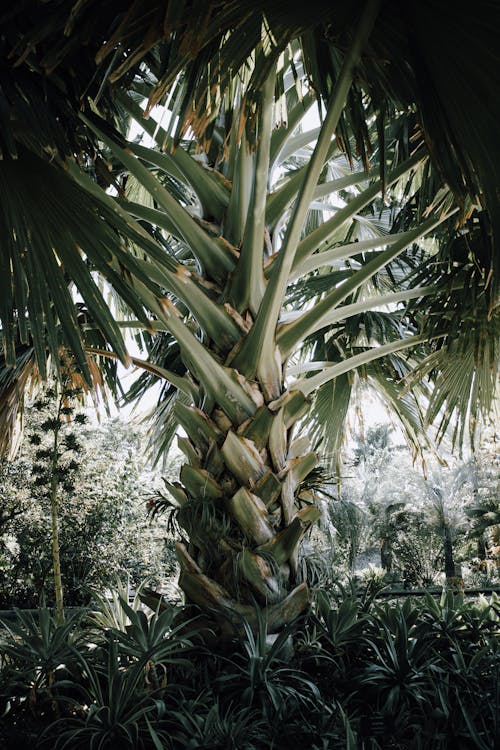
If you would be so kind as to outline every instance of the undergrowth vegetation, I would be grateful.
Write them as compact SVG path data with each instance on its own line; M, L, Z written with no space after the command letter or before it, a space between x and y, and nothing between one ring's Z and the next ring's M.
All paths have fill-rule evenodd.
M234 624L240 636L232 642L214 642L193 613L166 605L147 615L140 607L138 596L131 605L122 597L102 603L98 612L74 615L59 626L46 608L34 615L18 611L14 619L1 625L0 744L6 748L54 748L58 750L85 748L134 748L174 750L184 748L256 750L288 748L370 748L433 749L477 748L487 750L500 747L500 601L496 596L471 602L449 592L439 598L407 599L402 603L376 600L377 587L353 584L334 595L318 592L310 612L275 635L269 635L263 617L254 631L244 622Z

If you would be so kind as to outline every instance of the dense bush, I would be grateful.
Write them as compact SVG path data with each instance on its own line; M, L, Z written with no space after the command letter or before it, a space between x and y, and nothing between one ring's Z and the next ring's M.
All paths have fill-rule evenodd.
M105 588L118 572L127 571L134 582L150 574L157 582L174 574L175 566L173 555L165 545L167 521L159 518L152 526L147 516L146 501L158 479L147 468L143 450L145 433L137 426L116 419L101 425L76 425L79 447L76 459L71 455L70 459L79 465L71 485L61 489L58 512L60 555L65 605L76 606L87 603L89 587ZM53 600L52 551L50 507L34 468L38 464L34 454L41 449L25 440L15 461L0 466L0 610L15 606L23 608L37 607L44 596L48 606ZM45 412L27 411L27 433L34 432L38 421L44 418Z
M486 437L474 456L464 462L444 453L448 465L442 467L433 454L425 454L426 474L413 460L407 448L392 441L390 429L384 424L368 429L363 439L357 438L342 467L342 483L328 481L318 489L324 498L324 514L317 546L321 547L324 558L328 556L334 580L366 570L370 564L386 571L386 580L410 586L425 587L441 583L445 577L462 577L467 586L491 586L500 582L500 496L498 451L494 436L488 441Z
M57 626L45 609L35 618L21 613L3 634L1 679L0 736L4 748L80 748L187 748L255 750L275 749L380 748L416 749L475 748L486 750L500 747L499 705L500 691L500 601L496 598L470 603L448 593L440 598L380 603L375 599L376 588L352 586L333 599L320 592L309 615L276 636L267 636L264 620L255 634L243 623L238 624L241 637L230 643L210 643L207 631L201 640L197 620L186 620L181 610L167 607L148 618L143 612L116 597L114 614L109 602L97 616Z

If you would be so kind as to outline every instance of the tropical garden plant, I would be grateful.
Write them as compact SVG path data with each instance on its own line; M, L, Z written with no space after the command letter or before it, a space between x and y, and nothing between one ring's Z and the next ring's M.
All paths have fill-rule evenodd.
M74 613L62 623L44 607L40 607L36 615L29 612L15 611L15 619L8 622L2 622L2 640L1 644L2 664L2 713L15 713L27 705L32 716L42 717L57 710L58 690L56 683L69 676L76 657L75 647L81 635L79 628L79 615Z
M60 525L60 508L64 498L74 492L75 481L80 465L78 458L81 446L72 426L86 423L87 417L82 413L75 413L75 400L79 392L72 387L71 376L67 366L62 364L62 383L56 382L54 388L47 388L42 397L35 402L34 407L39 412L45 411L45 419L40 420L37 430L29 435L30 442L35 446L35 462L32 467L37 498L41 503L48 501L51 523L52 566L57 619L60 625L64 620L63 591L59 537Z
M380 566L389 581L424 586L441 582L451 586L458 585L474 586L495 584L495 547L492 542L497 516L496 511L498 489L496 453L481 449L467 460L460 459L441 446L439 457L428 451L423 454L423 465L416 465L407 447L392 440L386 441L387 425L376 425L368 428L363 436L357 434L343 461L339 486L330 478L328 486L330 498L326 511L326 523L322 524L323 544L333 545L333 558L342 568L369 576L367 565ZM356 538L354 561L351 552L354 533Z
M219 644L210 650L198 639L194 621L182 630L162 614L152 616L148 627L122 600L123 610L133 625L125 632L112 626L96 634L95 625L73 619L60 627L44 608L37 620L22 612L9 626L11 634L0 633L6 648L0 674L0 737L5 747L125 747L164 748L295 748L370 747L435 748L439 750L455 747L493 748L499 739L498 710L500 697L498 640L500 611L497 597L469 603L449 592L438 598L381 603L354 584L336 601L321 592L307 616L288 628L269 646L263 621L256 634L247 626L231 654ZM148 655L166 679L154 685Z
M261 608L271 631L280 629L306 610L311 600L307 584L296 577L300 542L320 513L306 480L318 463L317 447L336 461L348 405L357 375L370 379L397 413L409 438L418 446L424 421L438 418L441 435L453 421L456 441L463 440L468 417L473 421L491 406L498 359L495 254L499 223L497 197L496 78L484 94L498 19L487 3L456 11L452 25L443 9L420 4L411 23L389 2L334 4L317 2L318 14L273 3L204 5L194 18L190 3L163 6L96 9L91 3L46 4L23 24L16 9L9 13L2 46L13 76L6 84L0 186L2 190L2 328L6 364L1 373L4 447L9 445L22 389L32 375L46 377L48 358L57 371L61 345L70 351L88 384L116 383L115 360L137 365L164 382L158 414L161 451L168 446L173 420L185 430L178 443L186 458L178 483L169 485L183 537L177 549L185 598L211 614L221 632L230 635L228 612L256 628ZM130 357L121 334L127 327L137 332L147 358ZM317 96L320 127L306 133L299 123ZM131 118L157 143L149 147L127 136ZM456 57L465 33L474 53ZM419 386L424 379L428 409L423 415ZM154 104L165 105L164 121L155 120ZM108 305L103 283L117 295ZM45 103L40 100L40 79L46 88ZM464 116L474 102L475 118Z
M79 445L79 453L65 451L59 463L59 499L58 506L60 567L66 607L85 606L96 596L95 591L117 590L116 577L129 580L131 589L149 575L151 586L172 578L172 597L176 567L173 535L168 534L166 519L150 521L146 514L147 499L160 478L151 468L145 454L147 440L145 428L121 417L107 420L99 426L90 419L86 424L64 423L60 429L60 437L73 432L73 446ZM4 521L0 535L0 610L37 607L44 601L49 608L55 603L52 569L51 519L47 472L48 441L52 433L41 431L41 425L56 427L57 403L50 397L45 404L47 394L45 389L34 398L26 401L23 418L25 436L14 459L3 464L1 493ZM71 463L80 465L67 476L64 465ZM167 475L172 479L176 476L173 466ZM62 442L59 447L67 448L67 443Z

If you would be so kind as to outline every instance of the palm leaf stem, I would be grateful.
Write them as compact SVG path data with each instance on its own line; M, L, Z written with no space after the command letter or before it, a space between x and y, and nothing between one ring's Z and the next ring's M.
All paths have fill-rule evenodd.
M316 375L309 378L302 378L294 383L293 388L301 391L306 397L316 391L319 387L343 374L354 370L359 367L382 357L416 346L429 340L429 336L423 335L416 335L402 340L371 348L362 353L349 358L338 364L333 364L322 362L316 363L321 372ZM315 362L306 364L307 369L313 369ZM432 337L437 338L443 337L447 334L442 334Z
M125 233L151 257L150 263L129 254L119 258L122 263L133 263L136 270L140 269L146 278L153 279L159 284L177 296L190 310L204 331L214 340L218 341L222 346L231 347L240 337L240 331L223 307L210 298L194 280L192 273L166 253L142 227L138 222L131 220L130 215L123 206L132 207L131 212L168 229L170 225L168 217L164 212L126 202L120 205L112 197L108 195L74 165L70 163L69 168L72 175L78 182L116 215L118 229ZM111 265L103 271L108 273L108 279L112 284L114 279L110 277Z
M334 216L308 235L299 243L292 268L295 272L296 267L300 265L315 251L320 248L321 244L327 242L340 227L374 200L384 187L386 189L394 184L402 177L413 169L427 157L422 151L418 151L407 160L396 168L391 174L386 176L385 184L379 179L355 197L344 207L338 210Z
M178 274L184 277L183 283L188 287L195 283L186 277L184 266L166 252L142 226L133 217L135 216L163 229L182 240L181 234L163 211L143 206L134 202L112 197L104 191L78 167L73 160L68 160L64 165L74 180L115 216L115 228L147 254L156 267L170 273L170 278ZM136 263L137 259L135 255L122 253L120 260L121 264ZM186 288L185 295L189 296L191 289Z
M303 181L307 165L304 165L294 174L280 187L269 195L266 206L266 223L271 229L275 227L289 204L291 204L296 196ZM370 177L366 171L360 171L345 176L316 186L313 193L313 199L319 198L366 181ZM331 156L330 151L334 151L335 144L333 141L332 146L327 155L326 160Z
M208 349L196 337L182 320L174 304L168 299L157 299L142 285L138 285L141 298L147 300L147 306L154 313L165 328L177 341L181 349L181 355L184 363L203 387L206 396L221 407L233 423L238 425L247 418L255 413L257 406L249 394L242 386L235 372L229 368L221 365ZM209 405L205 403L205 410L210 411Z
M275 77L275 70L267 79L263 88L259 110L258 139L252 193L248 211L240 257L232 280L230 298L237 300L240 312L249 309L255 315L259 309L265 290L265 282L262 265L265 226L265 215L270 157L270 148L273 120Z
M82 115L82 119L98 136L112 152L145 188L165 211L208 274L216 281L224 281L227 273L233 270L235 262L234 254L228 248L219 244L207 234L188 212L174 198L140 161L130 152L120 146L100 129L94 122Z
M287 126L276 129L272 134L270 152L270 163L272 169L283 160L283 153L284 147L290 137L303 118L306 113L314 103L315 97L311 92L307 92L302 98L288 113Z
M164 230L170 235L176 239L182 241L182 237L176 226L169 218L165 212L130 200L126 198L117 197L114 201L132 216L147 222L153 226L158 227Z
M82 171L74 159L67 159L63 166L77 183L114 214L116 218L116 227L123 234L139 246L152 257L157 259L166 257L164 251L144 228L132 217L136 214L127 210L123 206L136 205L132 202L126 202L121 199L117 200L103 190L98 184ZM171 259L172 270L175 270L176 263ZM171 223L172 233L175 237L175 226Z
M198 198L202 207L202 215L211 217L220 222L229 201L228 187L223 186L220 181L208 175L217 173L211 173L189 155L185 149L179 145L173 153L161 153L157 150L133 143L129 143L129 148L138 158L155 166L185 183L191 188ZM182 153L183 158L179 158Z
M371 297L358 302L334 309L326 313L322 318L318 320L316 326L305 334L308 336L327 326L330 326L338 322L363 313L369 311L417 298L436 294L440 291L434 284L429 286L410 289L377 297ZM281 336L286 332L279 328L277 338L281 350ZM295 368L287 368L287 374L294 374ZM453 287L456 289L461 288L463 285ZM298 365L297 372L302 366Z
M408 231L353 242L316 253L292 270L290 281L294 281L323 266L332 265L337 262L346 260L367 250L374 250L382 246L388 246L400 241L409 236L410 232Z
M303 225L334 133L340 119L361 53L375 21L379 6L378 0L370 0L366 4L351 46L344 60L340 74L335 86L327 108L327 112L312 156L289 222L283 244L273 270L254 324L236 359L237 364L247 376L252 377L257 374L266 391L278 397L281 387L281 377L276 368L274 353L274 337L284 295Z
M253 187L254 162L255 154L251 152L244 131L238 143L235 124L233 124L230 140L230 153L228 161L228 171L231 177L232 185L229 204L224 223L224 235L228 240L238 247L242 245L244 233Z
M332 310L339 305L358 288L399 255L411 244L427 234L459 210L457 208L447 213L437 216L433 216L414 229L407 233L403 239L396 242L367 263L342 284L330 292L310 310L306 311L300 318L287 325L280 335L279 344L283 359L287 357L301 341L314 331L324 326Z
M212 216L220 220L229 201L229 192L227 186L222 184L219 176L205 168L194 159L181 147L174 148L172 140L164 129L151 117L145 118L142 110L130 97L121 91L117 97L119 102L126 110L155 142L161 145L162 153L136 144L131 144L130 148L139 157L165 170L182 181L186 181L198 197L204 209L204 215Z
M223 306L207 295L199 285L195 283L189 270L181 265L177 273L173 274L167 270L153 264L138 259L139 265L150 278L171 292L187 306L205 333L223 349L229 349L242 337L239 328Z
M280 153L278 164L293 156L302 149L317 139L322 128L319 126L306 131L298 133L292 136L287 140Z
M134 366L150 373L163 380L167 381L191 399L196 399L199 395L194 385L187 378L178 375L166 369L147 361L137 357L131 356L130 361ZM85 347L85 351L89 354L96 356L118 360L119 358L117 354L108 350L91 347Z

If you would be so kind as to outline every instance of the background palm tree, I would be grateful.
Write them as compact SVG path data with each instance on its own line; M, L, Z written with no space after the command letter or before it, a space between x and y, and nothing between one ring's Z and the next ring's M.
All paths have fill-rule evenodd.
M141 366L165 382L160 410L163 450L171 412L188 437L178 440L187 460L178 483L169 487L185 539L178 547L182 587L189 601L215 612L222 629L230 612L256 622L256 604L265 608L270 629L278 628L308 606L308 587L296 577L299 542L319 514L314 494L300 487L317 463L315 448L337 453L355 373L377 383L386 400L396 408L408 437L417 443L425 420L416 394L419 382L430 377L438 385L429 394L429 416L442 415L441 433L455 415L458 439L463 439L468 416L476 417L491 405L498 357L493 254L497 217L491 187L498 159L486 170L482 143L497 149L489 112L479 103L472 131L436 61L436 27L422 32L431 10L422 2L413 32L390 3L353 3L334 8L318 2L319 24L311 26L303 10L284 13L279 3L262 3L247 13L240 3L202 5L195 41L190 3L145 8L137 3L114 15L112 7L47 3L21 25L17 9L9 12L2 42L12 76L4 95L5 145L0 171L3 235L0 313L7 366L15 367L20 346L45 376L48 353L55 362L62 343L70 348L87 380L91 380L93 359L130 361L121 332L124 326L133 327L150 356ZM324 104L319 130L306 136L296 129L312 97L310 83ZM169 93L170 126L143 117L139 101L161 102ZM124 139L132 117L159 145L152 149ZM490 26L483 33L475 64L491 63ZM459 27L441 41L454 60ZM99 278L114 288L119 301L109 308ZM479 81L476 67L462 71L464 81ZM21 380L4 376L12 393L19 393ZM47 107L36 98L42 80L47 89ZM444 21L437 10L434 24L443 33ZM72 288L77 288L85 304L74 303ZM317 426L307 440L309 415ZM449 96L435 106L444 85ZM334 169L345 153L342 175ZM401 377L413 388L403 395ZM447 146L436 147L436 133Z
M477 456L475 456L466 464L467 478L473 489L472 503L465 510L465 514L470 520L469 536L477 540L478 560L480 566L488 574L500 568L500 482L498 468L498 458L495 439Z

